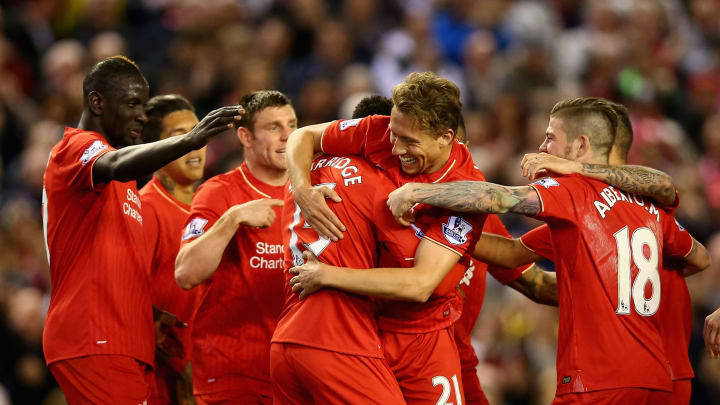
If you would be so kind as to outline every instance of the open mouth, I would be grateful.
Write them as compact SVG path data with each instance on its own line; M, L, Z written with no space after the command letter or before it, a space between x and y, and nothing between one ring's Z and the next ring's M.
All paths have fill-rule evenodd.
M402 166L405 167L409 167L415 165L418 161L418 159L412 156L406 155L402 155L398 157Z
M130 133L133 138L139 138L141 135L141 130L139 129L132 129L131 128Z
M192 157L194 158L187 159L186 162L187 165L195 167L199 167L202 163L202 159L199 157Z

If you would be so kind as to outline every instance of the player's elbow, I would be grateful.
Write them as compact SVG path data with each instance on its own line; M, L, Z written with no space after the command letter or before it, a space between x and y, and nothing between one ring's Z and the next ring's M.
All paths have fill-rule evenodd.
M712 260L708 252L705 247L696 240L694 240L694 243L697 244L697 248L685 259L686 261L685 266L683 270L683 275L686 277L705 270L711 266Z
M185 290L189 290L195 287L199 283L195 282L191 276L189 270L188 272L185 266L176 266L175 271L175 281L181 288Z
M668 175L663 173L662 178L660 182L660 191L659 195L661 198L657 201L664 206L672 206L676 201L677 197L676 188L673 183L672 178Z
M200 284L200 281L195 277L190 265L181 251L181 252L176 259L175 266L175 270L174 274L176 283L184 290L189 290Z
M431 295L433 291L426 291L418 289L416 290L407 291L403 298L409 301L419 303L423 303L427 302Z
M425 281L423 277L417 277L417 280L406 288L403 289L404 293L403 294L405 299L412 302L423 303L427 302L432 294L436 286L432 283Z
M712 263L712 259L706 249L703 247L697 256L694 261L694 266L697 270L697 272L703 271L710 267Z

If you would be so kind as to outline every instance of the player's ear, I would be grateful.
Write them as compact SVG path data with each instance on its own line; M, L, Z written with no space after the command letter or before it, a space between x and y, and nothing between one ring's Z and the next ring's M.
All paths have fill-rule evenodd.
M105 100L103 96L99 92L95 91L91 91L88 95L87 103L88 107L92 114L98 116L103 115Z
M451 145L454 138L455 138L455 134L453 130L451 129L447 129L438 139L440 142L442 146L446 146Z
M236 130L236 134L237 136L244 148L251 148L252 134L247 128L241 126Z
M578 144L576 158L580 158L585 155L589 153L590 153L590 140L588 136L583 134L578 137L575 142Z

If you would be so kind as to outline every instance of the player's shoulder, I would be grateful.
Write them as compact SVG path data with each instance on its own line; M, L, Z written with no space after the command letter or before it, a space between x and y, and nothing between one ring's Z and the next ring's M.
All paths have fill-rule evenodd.
M230 192L230 189L237 187L242 181L242 174L239 167L238 167L223 173L213 176L203 182L198 188L197 193L213 191L211 192L217 192L222 191L223 193Z
M372 115L367 117L352 119L344 119L338 120L338 130L341 132L348 130L348 129L359 128L363 129L369 133L378 133L383 134L388 129L390 121L390 117L381 115Z
M471 154L467 146L457 139L456 138L453 142L450 160L451 158L453 160L454 164L449 175L448 181L468 180L475 181L487 181L482 171L475 165Z
M76 128L66 127L62 138L53 148L51 154L51 159L64 161L73 160L77 160L83 163L87 163L94 157L106 149L113 149L108 143L103 136L96 132Z
M550 176L541 178L529 184L530 186L534 186L535 188L542 187L546 190L553 190L553 187L559 187L558 190L565 189L579 190L586 189L592 189L599 185L604 183L600 182L578 174L568 174L570 175Z

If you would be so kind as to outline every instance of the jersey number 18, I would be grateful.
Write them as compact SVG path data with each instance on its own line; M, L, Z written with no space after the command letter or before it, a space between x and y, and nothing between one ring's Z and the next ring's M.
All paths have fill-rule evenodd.
M630 238L628 226L625 226L614 234L616 240L617 250L618 305L615 313L625 315L630 314L630 308L631 294L635 309L640 316L650 316L656 313L659 307L661 298L661 284L658 270L659 250L655 234L648 228L642 227L635 230ZM631 260L638 269L635 280L631 282ZM646 298L645 293L646 284L650 283L652 292L650 298ZM649 257L645 256L644 249L646 245L649 249Z

